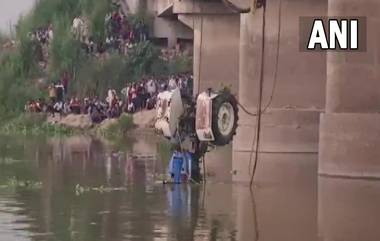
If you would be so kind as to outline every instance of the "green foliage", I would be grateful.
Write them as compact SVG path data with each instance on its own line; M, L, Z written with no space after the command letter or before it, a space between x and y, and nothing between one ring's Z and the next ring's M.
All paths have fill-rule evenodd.
M55 135L69 135L73 134L74 130L57 125L49 124L51 123L46 122L46 115L40 114L26 113L13 118L8 120L1 124L0 130L0 134L5 135L12 135L16 134L23 135L40 135L44 134Z
M2 32L0 32L0 44L3 44L8 38L8 36Z
M111 10L111 6L108 1L106 1L102 0L97 2L90 11L87 11L86 15L89 16L89 19L91 23L91 29L92 35L95 39L100 40L104 40L106 36L105 35L105 29L104 22L106 14L110 12ZM92 0L91 3L95 2Z
M12 55L7 63L0 67L0 116L3 117L5 113L14 112L18 112L22 111L25 104L28 99L33 98L38 98L39 94L37 88L30 82L26 82L21 76L17 76L15 71L19 70L20 66L18 65L21 61L20 57L16 55ZM20 62L17 61L20 60Z
M77 95L83 97L87 95L91 95L104 96L109 88L121 89L125 82L128 76L126 72L126 62L125 57L115 54L103 61L100 61L94 58L88 59L85 63L81 68L77 70L76 74L76 78L72 84L72 92Z
M166 61L162 59L161 58L153 62L151 66L151 74L158 76L165 76L173 74L180 73L191 72L193 67L193 60L191 57L185 56L178 56L173 59L168 61Z
M29 100L45 97L47 92L45 83L58 80L64 71L71 73L72 78L70 85L69 93L83 97L91 95L104 96L108 88L122 89L126 81L132 82L140 79L146 75L163 75L190 70L191 66L191 59L179 58L169 62L160 59L160 50L149 42L138 43L128 52L128 56L115 54L102 58L87 55L82 49L81 43L73 38L71 31L72 20L77 16L85 17L89 21L90 33L97 41L105 41L105 15L113 10L112 0L39 0L31 12L19 20L16 30L16 38L17 47L9 51L0 51L0 119L23 112L25 103ZM52 24L54 32L54 38L48 50L49 56L47 69L43 70L38 66L43 57L43 50L39 43L30 39L29 34L40 27L46 27ZM149 24L150 18L143 9L147 1L143 1L141 10L134 16L128 16L134 25L141 21ZM0 35L0 42L6 39L5 35ZM14 125L7 125L8 130L13 130ZM43 85L37 80L43 79ZM50 129L46 126L42 128Z
M108 138L113 139L117 139L123 137L124 137L127 132L135 127L134 123L133 122L133 116L132 116L128 114L123 114L116 122L111 124L104 129L100 129L100 134Z
M155 62L159 60L160 53L159 49L155 47L149 42L145 41L146 42L141 42L137 44L131 49L130 49L128 53L127 64L127 69L133 80L135 80L144 75L152 73L152 67Z
M193 67L193 59L186 56L180 56L176 57L167 63L168 67L168 72L171 74L187 72L191 72Z
M0 56L0 111L1 117L10 112L22 112L26 101L44 96L41 90L33 80L42 77L56 80L64 70L74 72L81 68L85 56L80 50L80 44L73 39L70 32L72 20L75 16L82 15L89 16L90 20L94 20L93 29L94 35L101 36L104 34L104 14L109 11L110 0L39 0L30 14L20 19L16 28L17 48ZM38 62L42 59L42 50L39 44L29 38L29 33L40 27L46 27L51 23L54 28L54 38L49 51L49 69L48 73L42 73L38 66ZM2 33L1 40L6 39Z
M122 132L125 132L133 128L134 127L133 118L132 116L127 114L124 114L119 118L118 123L119 127Z
M125 81L132 82L137 81L146 75L157 74L155 67L160 61L158 48L149 42L142 42L137 44L128 52L128 56L124 56L119 54L111 54L107 59L103 60L92 58L85 60L80 68L76 70L75 79L72 84L72 92L77 95L82 97L90 95L104 96L109 88L112 88L120 90L125 86ZM159 69L162 70L168 69L166 66ZM163 74L168 74L167 70L160 73ZM165 66L165 63L164 63L159 66Z
M81 49L81 45L79 41L74 40L71 33L62 29L61 31L54 32L55 36L50 48L49 61L50 61L49 66L49 71L51 78L58 79L61 73L65 71L74 72L76 68L80 68L82 63L85 59L85 55Z
M162 162L164 166L167 166L169 164L171 157L173 149L173 145L167 140L166 139L161 141L158 144L158 153L159 157Z

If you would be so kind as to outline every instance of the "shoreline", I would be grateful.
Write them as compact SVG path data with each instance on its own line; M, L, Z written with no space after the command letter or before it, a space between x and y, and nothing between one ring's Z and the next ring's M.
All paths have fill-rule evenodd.
M54 117L38 113L24 113L4 121L0 129L0 133L4 135L11 135L15 134L28 135L36 135L69 136L77 134L86 135L94 135L112 138L118 137L119 138L127 135L132 137L137 136L142 133L154 133L154 124L156 113L156 109L151 110L146 110L132 114L123 113L119 118L111 119L106 119L102 122L98 124L93 123L88 115L77 115L71 114L61 117L57 115Z
M123 117L131 117L134 127L133 129L142 129L140 130L152 129L154 126L154 122L156 114L156 110L154 109L152 110L145 110L132 114L123 113L120 117L112 119L104 119L101 123L97 124L92 123L91 119L90 119L89 115L80 114L78 115L72 114L62 117L47 117L47 123L55 125L60 125L64 127L83 130L98 128L99 129L107 129L110 125L115 124Z

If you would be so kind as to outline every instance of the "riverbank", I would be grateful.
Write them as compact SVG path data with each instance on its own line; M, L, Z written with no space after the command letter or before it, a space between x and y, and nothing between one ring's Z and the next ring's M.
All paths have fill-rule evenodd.
M72 114L60 117L58 114L54 117L41 114L25 113L14 118L10 118L1 123L0 134L9 135L21 134L22 135L47 135L54 136L80 134L84 134L99 135L107 137L115 137L127 135L131 131L135 132L148 131L153 131L156 110L150 110L148 111L142 111L132 115L130 114L122 114L118 119L107 119L99 124L94 124L91 120L88 115L74 115Z
M48 87L60 81L69 83L67 87L68 98L82 98L90 96L104 97L109 88L120 90L124 88L127 82L133 84L149 76L165 76L192 71L192 57L189 51L170 50L159 45L152 39L132 34L128 35L129 44L127 50L125 44L117 43L111 44L110 36L126 34L109 27L122 24L122 23L112 24L109 19L110 14L116 14L115 19L123 19L123 23L129 26L131 33L138 31L142 23L150 29L152 23L148 20L153 17L146 11L135 13L126 12L115 3L119 1L100 0L96 1L88 0L79 1L75 0L51 0L47 1L37 1L31 11L19 20L14 35L0 35L0 120L4 113L20 113L24 111L26 103L40 99L48 100ZM72 30L76 21L83 22L82 27L88 30L83 38L78 38L78 33Z
M132 122L135 128L140 129L153 128L156 111L154 110L143 110L145 111L138 112L134 114L122 114L120 118L112 119L106 119L99 124L93 124L93 123L88 115L78 115L70 114L64 117L57 115L55 117L51 117L51 116L47 118L47 122L52 124L64 126L69 128L82 129L84 130L93 128L106 129L111 125L117 123L121 119L128 117L130 117Z

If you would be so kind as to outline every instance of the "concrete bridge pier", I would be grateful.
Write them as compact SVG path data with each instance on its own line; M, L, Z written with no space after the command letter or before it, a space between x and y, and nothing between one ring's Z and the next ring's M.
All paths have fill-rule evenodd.
M327 56L327 82L326 113L321 116L319 158L319 174L335 176L362 178L380 178L380 105L380 33L378 29L380 22L380 2L376 0L365 0L361 1L351 0L330 0L328 8L329 16L367 16L367 50L362 52L329 52Z
M379 240L380 232L378 225L380 221L380 215L379 217L380 207L378 204L380 201L380 182L378 181L357 179L337 178L319 177L318 184L318 236L320 241L359 241L357 240L375 241Z
M239 63L240 18L240 13L235 13L218 1L184 0L174 2L173 13L178 15L178 19L194 30L194 93L195 95L209 88L220 89L224 87L229 87L234 94L238 95ZM206 155L206 170L209 177L214 181L231 182L232 156L232 143L231 145L214 150Z
M262 117L262 121L259 164L258 168L259 179L267 174L275 176L283 171L278 167L280 162L298 163L304 161L317 162L319 117L324 110L325 102L326 53L308 53L299 51L299 16L322 16L327 14L327 0L275 0L267 2L265 17L265 36L263 40L263 8L241 15L239 94L239 100L251 113L256 113L258 105L262 58L262 40L265 41L264 56L264 80L262 109L268 107ZM249 181L250 171L253 164L251 160L252 145L255 138L256 118L248 115L240 110L240 119L238 133L234 143L233 163L234 181L243 182ZM246 5L249 6L250 1L246 1ZM230 0L230 2L243 2Z
M239 61L240 19L240 14L231 11L220 2L214 1L191 0L175 1L173 12L178 15L178 19L194 30L194 94L198 94L206 89L211 87L215 89L226 86L230 88L235 95L238 91Z
M327 56L327 82L326 113L321 116L319 158L318 213L319 232L320 240L348 241L361 240L375 241L379 239L380 233L377 225L380 221L379 215L380 187L380 181L368 180L380 178L380 78L380 33L378 27L380 23L380 2L376 0L330 0L328 8L329 16L367 16L367 50L363 52L329 52Z

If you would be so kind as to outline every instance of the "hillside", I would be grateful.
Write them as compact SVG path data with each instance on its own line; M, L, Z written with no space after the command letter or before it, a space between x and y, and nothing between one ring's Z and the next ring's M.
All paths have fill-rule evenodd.
M10 40L6 37L2 37L2 48L0 52L0 116L4 117L13 113L18 113L22 111L27 100L47 97L47 85L60 79L65 72L71 77L70 91L71 95L82 96L103 96L108 88L122 89L126 81L131 82L138 80L146 75L165 75L191 69L191 63L189 59L180 58L168 61L160 58L161 51L149 41L137 41L128 50L128 54L120 54L120 51L100 51L101 47L105 44L109 36L106 24L107 16L119 9L117 5L111 0L39 0L31 12L19 21L16 30L15 39ZM83 40L74 34L72 29L73 21L77 17L84 18L89 37ZM132 27L144 22L149 28L149 17L142 12L136 15L125 16ZM54 36L42 45L40 40L36 42L36 37L43 31ZM99 50L95 53L87 51L92 43Z

